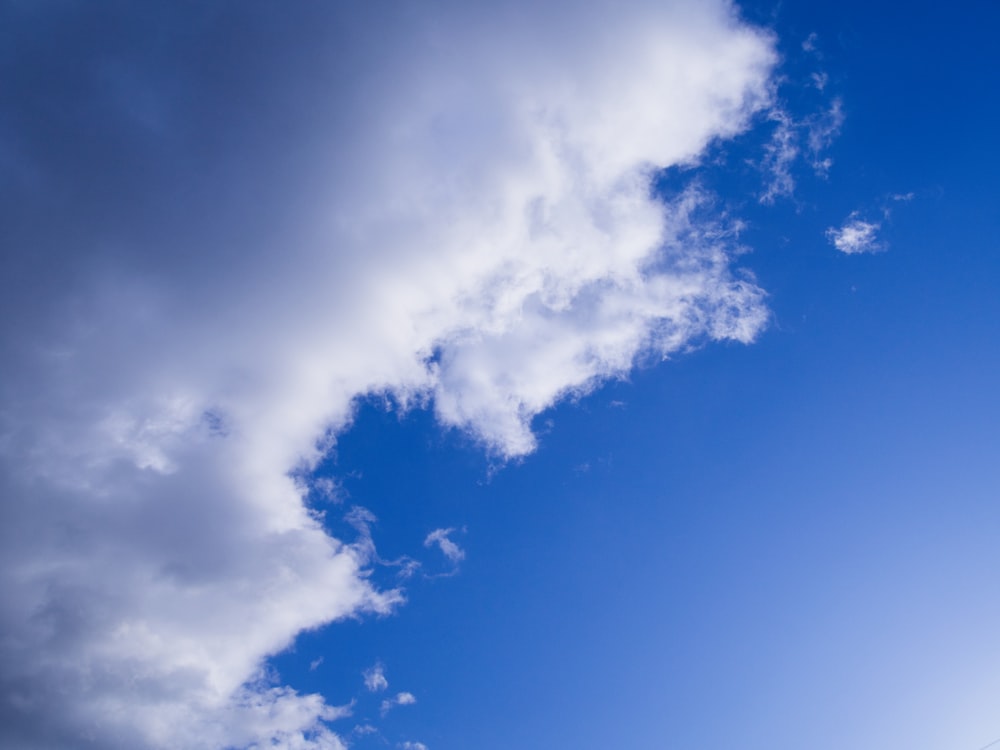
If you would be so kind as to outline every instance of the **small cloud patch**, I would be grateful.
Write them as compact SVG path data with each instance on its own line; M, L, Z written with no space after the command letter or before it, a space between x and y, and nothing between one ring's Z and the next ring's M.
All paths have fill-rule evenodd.
M384 674L384 665L377 663L374 666L364 671L363 675L365 687L372 692L376 692L384 690L388 687L388 681Z
M394 698L383 700L380 707L380 711L383 717L392 709L397 706L411 705L417 702L415 697L412 693L406 692L399 692Z
M449 561L456 564L465 558L465 551L449 538L449 535L455 532L455 528L440 528L431 532L424 540L424 546L428 548L436 544Z
M881 223L868 221L861 218L857 212L853 212L840 228L832 227L826 230L826 236L836 249L847 254L876 253L886 249L885 245L879 240L878 233L881 227Z

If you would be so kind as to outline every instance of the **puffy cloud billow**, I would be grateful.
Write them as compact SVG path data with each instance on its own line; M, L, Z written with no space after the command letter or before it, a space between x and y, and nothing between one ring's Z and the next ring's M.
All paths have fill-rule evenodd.
M356 397L377 391L432 408L442 424L466 431L501 459L533 450L532 418L559 400L626 373L641 358L660 358L710 340L751 341L766 322L762 291L732 264L731 238L696 190L668 200L654 195L650 180L663 167L695 163L709 143L741 133L769 100L775 59L771 36L742 22L727 2L469 4L431 1L419 3L186 4L10 4L4 7L0 127L2 384L0 388L0 745L16 748L340 748L327 723L341 713L324 700L266 680L261 667L304 630L366 612L389 613L402 596L371 583L372 543L334 540L306 504L308 472L350 422Z

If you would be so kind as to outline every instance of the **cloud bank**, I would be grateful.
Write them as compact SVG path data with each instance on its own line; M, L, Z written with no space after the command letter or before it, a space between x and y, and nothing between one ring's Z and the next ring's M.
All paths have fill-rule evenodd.
M365 612L390 613L401 592L375 588L367 574L374 552L369 539L348 543L332 538L307 502L309 471L350 423L357 396L388 392L404 403L429 405L443 425L467 431L501 459L522 456L535 448L532 419L556 402L626 373L641 358L661 358L713 339L750 342L767 322L762 290L731 265L730 239L697 191L664 201L650 192L655 169L695 162L708 143L740 133L768 100L775 55L771 37L741 22L727 2L579 4L335 3L283 8L246 4L201 8L168 2L116 7L11 5L2 11L17 40L0 59L5 80L0 117L4 257L0 283L3 383L0 387L0 745L22 748L341 748L328 723L341 714L319 695L302 695L267 678L261 666L304 630Z

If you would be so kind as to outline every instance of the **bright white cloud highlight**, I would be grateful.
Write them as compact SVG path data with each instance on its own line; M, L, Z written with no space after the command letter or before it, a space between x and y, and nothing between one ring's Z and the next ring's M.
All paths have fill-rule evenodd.
M711 218L710 199L693 191L665 204L650 194L655 169L694 162L709 142L739 133L768 101L774 54L771 37L741 23L724 1L574 5L423 3L419 13L382 14L338 2L259 19L239 5L200 18L198 41L219 57L209 74L187 68L187 49L159 49L170 72L157 78L141 42L133 50L155 118L138 117L74 61L87 86L86 106L67 102L59 117L60 155L79 149L67 167L39 146L23 155L47 191L26 194L24 205L62 220L29 222L31 234L8 246L24 254L1 283L4 378L0 408L0 743L21 748L341 748L328 724L343 711L259 677L265 658L288 647L299 632L345 617L392 611L402 594L374 586L368 571L376 553L367 531L354 543L333 539L306 504L308 473L351 419L356 396L382 391L409 403L430 403L442 424L468 431L499 457L522 456L535 448L532 419L555 402L627 373L639 358L664 358L706 341L752 341L768 320L761 289L731 265L731 236ZM294 24L295 49L276 48L273 24ZM238 34L226 13L245 13ZM56 198L74 195L75 214ZM93 158L90 175L76 164ZM392 706L414 700L400 692Z
M884 245L878 240L878 232L881 227L880 223L863 220L856 212L851 214L842 226L838 228L829 228L826 233L828 240L840 251L847 254L874 253L884 250Z

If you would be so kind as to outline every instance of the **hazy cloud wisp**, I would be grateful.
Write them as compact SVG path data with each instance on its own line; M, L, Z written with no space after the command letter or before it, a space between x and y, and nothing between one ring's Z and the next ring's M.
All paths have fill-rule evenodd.
M449 538L449 535L455 532L455 528L441 528L435 530L428 534L424 541L424 546L429 547L436 545L449 561L456 564L465 558L465 551L457 544Z
M388 688L388 681L384 673L384 667L381 663L377 663L372 667L364 671L363 676L365 687L371 692L376 692L384 690Z

